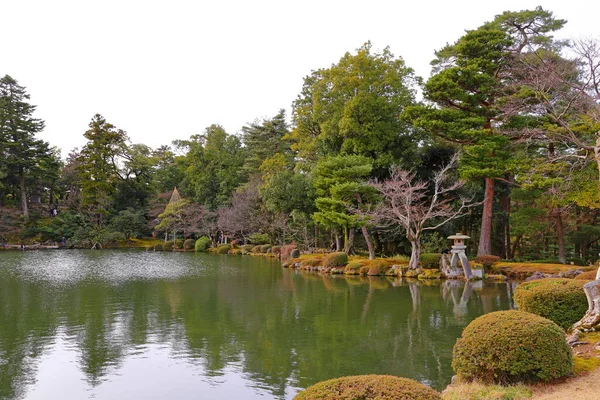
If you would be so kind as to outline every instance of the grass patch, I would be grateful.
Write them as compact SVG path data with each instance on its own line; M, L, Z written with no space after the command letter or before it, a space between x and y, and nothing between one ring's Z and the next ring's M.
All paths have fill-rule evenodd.
M532 396L532 392L527 386L521 385L510 386L492 385L487 385L475 382L471 383L466 383L449 386L442 394L442 400L515 400L530 399Z
M595 369L600 366L600 359L593 357L587 357L573 356L573 372L575 375L579 375L591 372Z
M535 272L539 272L549 274L555 274L579 269L586 272L597 268L593 266L581 266L561 264L539 263L509 262L498 262L491 267L490 272L494 274L502 274L513 278L522 279L532 275Z

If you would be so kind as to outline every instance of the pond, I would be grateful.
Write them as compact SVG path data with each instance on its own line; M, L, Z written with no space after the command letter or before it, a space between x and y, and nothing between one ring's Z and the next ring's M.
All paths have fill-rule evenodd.
M452 377L451 350L463 327L482 313L511 308L512 285L506 283L408 282L395 279L319 275L284 269L275 260L257 257L185 253L169 253L122 250L87 251L49 251L0 252L0 399L200 399L291 399L298 391L319 381L339 376L371 373L397 375L415 379L438 389L445 387Z

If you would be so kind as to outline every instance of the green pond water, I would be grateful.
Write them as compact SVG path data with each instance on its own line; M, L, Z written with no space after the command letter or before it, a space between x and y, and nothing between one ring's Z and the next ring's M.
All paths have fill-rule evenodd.
M391 374L415 379L440 390L446 386L452 377L451 360L452 347L464 326L482 313L511 308L512 285L504 283L408 282L395 279L326 276L283 269L277 261L257 257L183 253L106 250L102 251L50 251L0 252L0 399L291 399L299 390L324 379L355 374Z

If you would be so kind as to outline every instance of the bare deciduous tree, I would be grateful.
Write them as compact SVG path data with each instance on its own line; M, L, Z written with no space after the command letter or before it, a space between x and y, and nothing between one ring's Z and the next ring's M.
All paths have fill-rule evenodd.
M377 223L390 225L395 224L399 225L405 230L407 238L411 242L412 249L409 267L415 269L419 266L421 236L424 231L437 229L450 221L463 216L466 209L481 203L473 203L470 199L460 198L457 206L455 202L455 192L464 185L464 181L451 181L450 170L456 165L457 159L456 154L449 163L438 171L429 182L416 180L415 173L396 167L392 169L390 178L382 182L373 181L371 185L379 192L383 199L370 214Z

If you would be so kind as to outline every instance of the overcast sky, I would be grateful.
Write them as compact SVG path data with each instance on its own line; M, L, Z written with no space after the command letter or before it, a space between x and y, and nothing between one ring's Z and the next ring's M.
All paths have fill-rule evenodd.
M73 148L85 144L83 135L93 115L99 113L116 126L127 131L133 143L144 143L154 147L198 133L211 124L222 124L230 134L238 132L243 125L258 118L274 116L281 107L290 112L292 102L300 91L304 77L313 70L328 67L369 40L377 51L388 46L422 77L428 78L434 50L460 37L466 29L473 29L505 10L517 11L541 5L569 23L558 37L600 36L600 2L588 0L534 1L515 0L493 1L430 1L336 0L270 1L264 0L162 1L104 0L100 1L24 0L5 0L0 9L0 75L9 74L29 91L32 103L38 106L36 116L45 120L47 126L40 137L62 149L63 157Z

